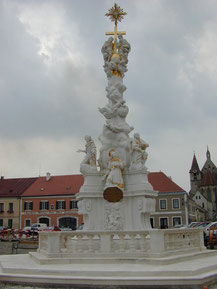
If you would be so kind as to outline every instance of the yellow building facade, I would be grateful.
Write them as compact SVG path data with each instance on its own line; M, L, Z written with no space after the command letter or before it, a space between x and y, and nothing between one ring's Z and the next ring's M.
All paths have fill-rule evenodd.
M16 198L0 198L0 226L8 226L9 228L18 229L19 229L20 217L20 199Z

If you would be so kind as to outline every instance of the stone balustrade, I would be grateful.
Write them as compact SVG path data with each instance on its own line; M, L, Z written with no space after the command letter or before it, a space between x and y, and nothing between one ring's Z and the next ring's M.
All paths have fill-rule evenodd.
M68 258L75 257L79 258L91 256L98 257L146 257L162 257L178 251L184 251L195 250L200 251L205 249L203 242L203 232L199 229L174 229L160 230L154 229L149 231L108 232L73 231L67 232L40 232L39 245L38 252L50 258Z

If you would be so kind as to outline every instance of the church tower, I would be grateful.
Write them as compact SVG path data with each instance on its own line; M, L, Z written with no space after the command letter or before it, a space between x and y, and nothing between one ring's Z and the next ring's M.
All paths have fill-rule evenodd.
M190 178L190 187L191 185L190 194L192 198L196 192L199 188L200 183L201 179L201 173L198 164L195 154L194 154L190 171L189 170Z
M190 176L190 186L191 184L190 196L193 197L195 196L196 192L200 192L205 199L207 203L207 219L212 220L216 220L217 214L217 168L211 159L211 155L208 147L207 146L206 159L206 160L201 170L199 168L195 154L194 154L191 168L189 172ZM197 195L196 198L197 200Z

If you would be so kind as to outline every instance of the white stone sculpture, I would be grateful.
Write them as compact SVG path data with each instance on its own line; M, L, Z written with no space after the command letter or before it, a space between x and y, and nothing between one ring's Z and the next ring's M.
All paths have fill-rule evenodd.
M131 49L131 47L127 40L123 38L123 36L122 35L118 35L119 41L117 44L118 52L121 57L121 61L122 59L125 63L126 65L128 62L128 55Z
M145 163L147 159L148 153L147 155L146 149L149 145L144 141L141 139L139 134L135 132L134 137L131 142L131 151L132 149L131 163L130 170L141 170L145 168Z
M123 190L124 186L124 182L122 174L123 165L120 158L115 152L115 150L111 149L109 153L109 159L110 157L108 168L105 175L104 174L103 180L107 180L106 181L104 189L108 188L109 187L116 187L122 190Z
M114 48L113 37L108 37L110 38L106 41L105 42L101 50L101 51L103 55L105 63L106 62L110 61L113 51Z
M86 154L80 166L80 170L82 174L87 174L93 172L97 172L96 161L96 147L94 142L91 137L92 136L85 136L85 140L86 142L85 146L85 150L81 150L80 148L77 152L83 152Z
M107 100L106 104L98 109L105 119L102 131L99 139L101 143L100 152L98 160L100 171L91 172L89 161L85 160L81 171L84 172L84 183L76 197L78 201L79 213L84 213L84 231L94 231L121 230L126 231L150 229L150 213L155 211L155 202L154 200L157 195L148 180L148 172L144 165L147 155L145 150L148 145L136 134L132 140L129 135L134 128L127 123L127 117L129 110L123 95L126 89L126 87L123 82L124 75L127 71L128 55L130 51L130 44L121 36L126 33L122 31L118 31L116 17L114 32L108 32L107 35L113 35L103 45L102 50L104 61L104 69L108 79L108 83L106 89L106 96ZM86 201L91 199L91 210L86 209ZM107 15L117 16L116 9ZM94 166L95 171L97 166Z
M104 70L108 78L110 78L114 75L124 77L125 72L127 72L128 55L131 49L130 45L126 39L124 39L122 35L118 35L119 42L116 38L115 40L111 37L106 41L105 42L101 50L104 60ZM114 50L114 43L116 48L117 46L117 54Z
M120 203L110 203L106 202L105 207L105 211L104 226L106 230L113 231L119 231L123 229L122 218L121 219L120 208Z
M99 164L101 170L106 170L108 166L108 153L111 148L114 148L119 155L123 163L124 167L130 167L130 141L129 134L133 129L126 121L126 117L129 111L124 99L123 98L123 93L126 89L126 87L123 83L122 78L116 76L112 76L108 81L108 85L106 89L107 93L108 103L103 108L99 108L99 110L103 115L106 119L102 134L100 135L99 139L102 144L100 151Z

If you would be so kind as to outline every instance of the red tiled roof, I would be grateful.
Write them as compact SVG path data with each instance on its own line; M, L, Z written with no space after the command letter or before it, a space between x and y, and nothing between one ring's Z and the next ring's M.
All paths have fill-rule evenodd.
M82 175L67 175L63 176L51 176L50 180L46 181L46 177L40 177L29 187L27 189L21 196L40 196L63 195L73 195L79 192L81 186L83 185L84 179ZM184 190L175 183L168 177L162 172L153 172L148 174L148 180L152 185L155 191L163 192L180 192Z
M34 183L34 181L38 178L14 178L12 179L0 179L0 197L17 197L21 195L30 185Z
M153 173L149 173L148 178L149 181L152 185L154 190L161 192L159 193L168 192L181 192L185 191L175 183L168 177L162 172L151 172Z
M46 177L40 177L21 195L24 196L36 196L67 195L72 195L78 193L84 181L84 179L82 175L65 175L63 176L51 176L49 180L47 182Z
M201 186L211 186L216 184L215 180L215 176L208 170L203 176L201 183Z

